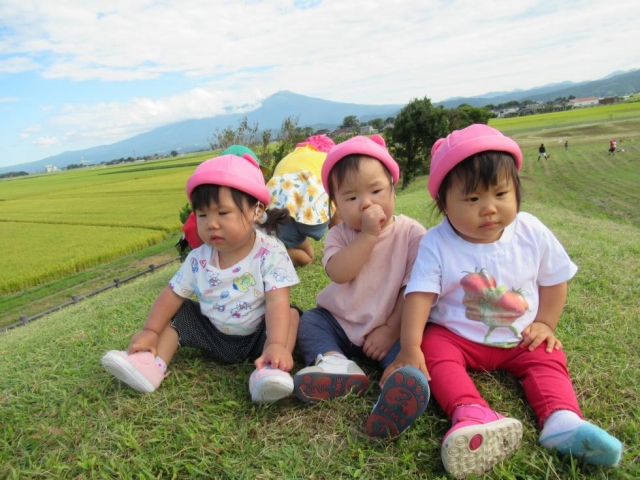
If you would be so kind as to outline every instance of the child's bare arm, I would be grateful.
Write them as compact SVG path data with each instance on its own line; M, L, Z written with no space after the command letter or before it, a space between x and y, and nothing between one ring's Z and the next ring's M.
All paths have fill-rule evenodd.
M290 320L290 305L289 288L279 288L281 289L271 290L265 293L266 310L265 314L265 318L267 333L267 337L262 354L255 362L255 365L258 369L267 364L274 368L278 368L287 371L293 369L293 359L291 353L287 348L287 342L289 334Z
M556 328L566 301L568 287L566 281L557 285L551 286L539 286L539 306L537 315L533 323L523 330L523 340L521 343L521 348L528 348L532 351L545 341L547 342L547 352L551 352L554 349L560 349L562 346L561 342L555 336L554 332Z
M179 296L167 285L160 294L155 301L149 313L141 331L134 335L131 340L128 349L129 354L141 351L150 351L153 355L157 355L157 344L159 336L167 326L184 301L184 298Z
M329 260L325 268L327 274L332 281L339 284L348 282L354 279L358 274L368 259L377 241L377 236L372 235L364 232L359 232L356 236L355 240L334 254Z
M400 333L400 326L402 313L402 309L404 304L404 292L405 288L403 286L398 295L394 307L390 315L385 324L378 327L370 332L365 338L363 345L363 351L366 355L374 360L381 361L386 355L391 347L399 337Z

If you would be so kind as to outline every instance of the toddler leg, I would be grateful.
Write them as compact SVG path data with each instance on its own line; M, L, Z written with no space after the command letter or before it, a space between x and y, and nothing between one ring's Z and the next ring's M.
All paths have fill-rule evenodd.
M428 383L426 378L420 370L411 366L405 366L393 372L385 382L378 400L366 422L366 431L369 436L375 438L395 438L412 425L415 421L426 409L430 394Z
M465 405L459 407L454 411L452 419L453 425L444 438L441 451L442 460L447 472L459 478L471 473L480 474L490 469L499 462L511 456L518 447L523 434L522 425L517 419L507 418L488 408L478 405Z
M556 448L560 453L565 455L570 454L580 459L586 463L610 467L619 464L622 452L622 443L602 429L582 419L574 412L567 410L558 410L549 416L546 420L539 440L542 446L548 449Z

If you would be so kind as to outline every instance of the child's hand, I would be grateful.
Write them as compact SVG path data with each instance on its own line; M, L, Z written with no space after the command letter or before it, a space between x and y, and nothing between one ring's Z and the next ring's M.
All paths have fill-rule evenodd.
M380 386L382 387L387 378L396 370L404 366L409 365L418 368L425 376L428 380L432 380L427 369L424 358L424 355L420 347L414 347L401 349L393 363L385 369L385 370L380 381Z
M262 355L259 358L255 360L254 364L257 368L261 368L265 366L269 366L273 368L277 368L289 372L293 367L293 358L290 352L283 346L278 344L265 345Z
M527 327L522 331L523 340L520 344L520 348L527 348L528 346L529 351L533 351L541 344L546 341L547 345L546 350L547 353L551 353L554 349L559 351L562 347L562 344L560 340L556 338L554 333L550 327L544 323L540 322L534 322Z
M388 325L384 324L371 331L365 338L363 345L363 352L370 358L377 361L381 361L386 356L394 342L398 339L399 334L391 329Z
M158 334L150 330L142 330L134 335L131 340L128 349L128 353L131 354L139 352L148 351L152 353L155 357L157 353Z
M362 231L371 235L377 237L381 234L382 226L387 222L387 218L381 206L374 204L372 204L362 212L362 224L361 229Z

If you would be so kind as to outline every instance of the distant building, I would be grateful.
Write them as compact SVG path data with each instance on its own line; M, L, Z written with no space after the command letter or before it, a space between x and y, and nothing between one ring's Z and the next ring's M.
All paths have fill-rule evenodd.
M45 171L46 173L50 173L58 170L58 168L54 165L45 165Z
M378 133L378 130L374 128L371 126L362 126L364 127L360 127L360 134L363 135L369 135Z
M495 111L494 112L498 118L506 118L508 117L517 115L519 109L518 105L514 107L510 107L502 109Z
M599 99L599 105L608 105L620 103L623 99L619 96L610 96L612 97L607 97Z
M599 98L591 95L590 97L586 97L573 99L569 101L569 104L573 106L573 108L579 108L595 106L599 104Z

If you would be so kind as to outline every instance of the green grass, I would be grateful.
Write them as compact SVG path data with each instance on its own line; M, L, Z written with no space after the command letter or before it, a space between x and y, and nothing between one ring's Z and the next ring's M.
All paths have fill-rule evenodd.
M139 329L153 300L175 271L175 265L0 335L0 424L0 478L312 478L447 478L439 457L441 440L450 423L432 398L426 413L395 443L370 442L362 426L379 392L376 382L380 374L373 363L362 363L374 384L364 397L351 397L307 407L293 397L269 406L258 407L250 402L247 386L252 364L220 365L191 349L180 350L170 368L173 372L156 393L141 396L104 373L98 359L108 349L125 348L131 335ZM568 302L557 330L568 356L569 367L584 415L622 440L626 447L620 468L609 470L582 464L569 457L555 456L538 445L539 431L518 382L504 373L474 374L479 390L495 409L524 421L524 443L512 458L496 466L484 479L640 479L640 396L638 391L640 294L640 219L637 209L640 192L640 154L637 135L620 145L628 151L609 158L601 141L576 140L568 151L551 148L552 160L536 162L536 149L526 150L522 174L525 192L523 210L532 212L553 229L580 269L570 284ZM435 223L423 176L398 195L396 212L410 215L429 227ZM314 307L316 293L328 282L320 262L322 242L317 242L317 258L311 266L299 270L301 284L292 290L292 301L304 308ZM531 132L515 137L526 145L529 135L545 138L546 131Z

